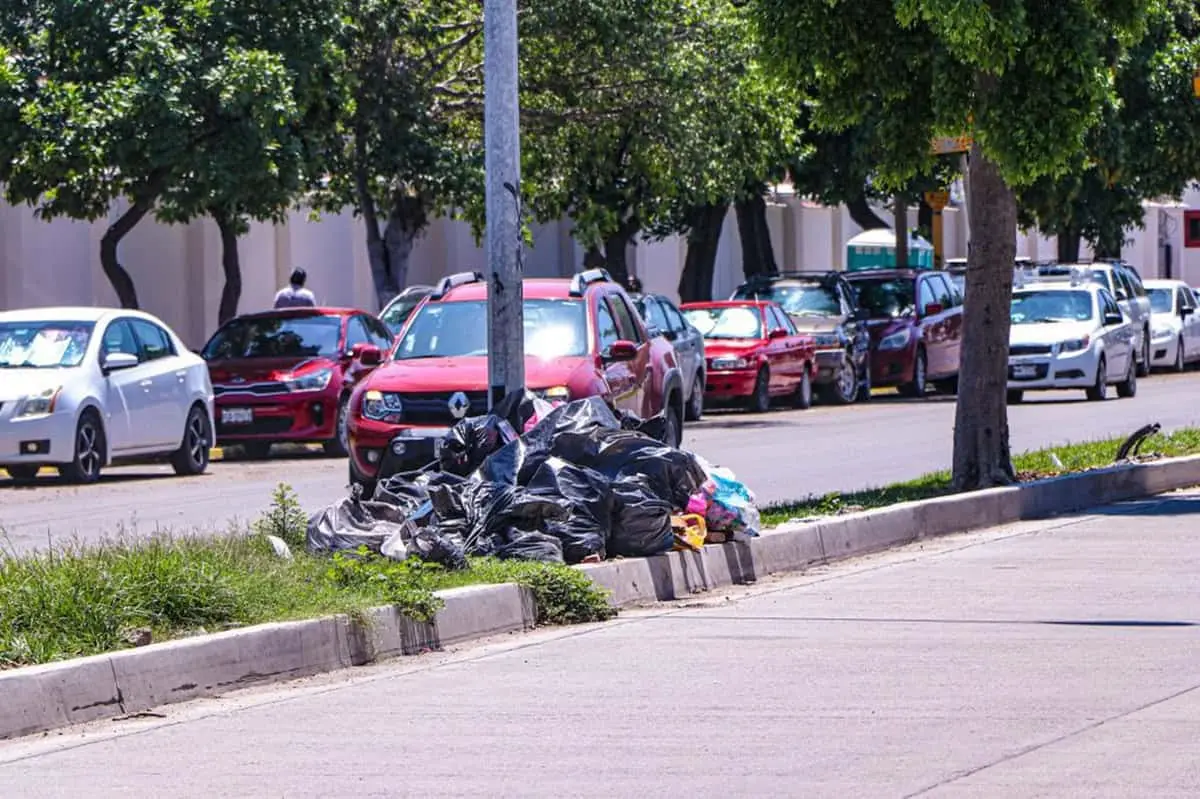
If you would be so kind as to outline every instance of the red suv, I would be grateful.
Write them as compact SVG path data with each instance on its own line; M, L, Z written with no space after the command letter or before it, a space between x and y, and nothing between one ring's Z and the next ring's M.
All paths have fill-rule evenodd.
M847 273L847 278L855 291L860 309L865 309L871 341L870 355L871 379L873 387L897 386L902 394L916 397L925 395L928 382L945 392L953 392L956 387L961 351L962 327L962 296L954 283L945 272L908 269L874 269Z
M479 273L464 273L448 277L415 309L389 360L354 389L349 408L350 481L369 487L374 483L386 453L389 464L422 466L436 459L443 435L459 420L488 412L487 311L487 283ZM677 446L681 439L684 404L683 385L671 343L660 336L651 338L625 292L603 269L592 269L568 279L528 279L523 282L526 387L547 399L566 401L599 395L615 406L648 419L665 410L668 423L667 443Z
M253 458L266 458L274 442L322 443L330 454L343 456L348 453L345 419L350 390L392 346L392 333L377 317L363 311L333 308L291 308L239 316L220 327L200 352L208 363L215 399L216 436L219 445L239 445Z

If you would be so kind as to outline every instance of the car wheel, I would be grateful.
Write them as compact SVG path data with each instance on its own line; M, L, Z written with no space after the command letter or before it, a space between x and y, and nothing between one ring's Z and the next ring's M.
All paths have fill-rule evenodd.
M813 391L810 372L806 364L801 383L798 385L793 398L793 406L797 409L806 410L811 408L813 399Z
M1121 398L1131 398L1135 396L1137 392L1137 369L1134 363L1130 363L1126 377L1121 383L1117 384L1117 395Z
M868 402L872 396L871 368L869 357L864 358L863 373L858 383L858 389L856 397L856 402Z
M183 476L192 476L202 474L208 468L212 437L207 413L199 407L193 407L189 412L181 445L172 455L171 464L176 474Z
M272 444L269 442L253 441L243 443L241 447L244 457L250 460L266 460L270 455Z
M926 382L927 372L927 363L924 348L918 348L914 359L913 380L901 386L900 391L906 396L918 398L925 396L927 388Z
M676 400L676 397L672 397L665 412L666 420L665 440L664 443L671 448L679 448L682 442L682 416L679 404Z
M700 421L703 415L704 403L704 396L705 381L702 373L697 373L694 379L693 384L685 414L686 421Z
M1177 347L1176 356L1172 368L1176 372L1184 372L1186 368L1185 357L1185 346L1183 337L1181 335L1177 341Z
M840 405L848 405L855 401L859 393L859 379L851 359L847 356L840 365L835 379L826 392L833 403Z
M1149 330L1144 330L1143 341L1141 352L1141 363L1137 365L1136 371L1138 376L1146 377L1150 374L1151 364L1151 343Z
M35 465L12 465L5 468L12 480L17 483L24 484L33 483L36 479L39 471L39 467Z
M1020 404L1023 400L1024 390L1008 390L1006 396L1006 400L1008 404Z
M769 368L765 366L758 371L753 392L749 400L748 407L751 412L762 413L767 412L770 408L769 381Z
M347 457L349 453L348 428L348 397L343 397L339 402L335 426L335 437L328 441L324 442L323 447L325 454L332 457Z
M1097 367L1095 384L1086 390L1086 396L1089 401L1105 401L1107 394L1106 359L1101 355Z
M99 479L105 456L105 442L102 424L97 413L89 409L83 413L78 423L75 438L75 449L72 463L59 467L60 476L68 482L79 484L91 484Z

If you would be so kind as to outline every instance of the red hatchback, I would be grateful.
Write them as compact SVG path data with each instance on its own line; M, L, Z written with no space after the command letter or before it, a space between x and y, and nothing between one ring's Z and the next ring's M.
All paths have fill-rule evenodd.
M812 385L817 373L814 338L799 333L788 315L776 302L732 300L684 304L680 307L689 323L699 330L704 339L707 363L706 402L743 402L752 412L768 411L772 397L789 397L796 408L809 408L812 401Z
M413 312L389 360L354 389L349 407L350 482L370 487L383 467L421 467L435 459L448 428L465 418L488 413L487 284L478 272L449 276ZM625 291L598 268L567 279L528 279L523 282L525 339L525 376L527 388L549 400L567 401L601 395L613 405L647 419L666 411L669 444L676 445L681 441L684 404L683 384L671 343L661 337L651 338Z
M870 360L872 385L876 387L897 386L902 394L916 397L925 395L928 382L946 393L955 391L961 352L962 326L962 296L953 281L943 271L882 269L851 272L846 275L856 293L859 306L867 311L871 339Z
M266 457L273 443L322 443L329 454L347 455L346 410L351 388L382 359L393 343L391 331L375 316L359 310L331 308L289 308L235 317L218 329L200 353L208 364L215 397L216 438L219 445L240 445L250 457Z

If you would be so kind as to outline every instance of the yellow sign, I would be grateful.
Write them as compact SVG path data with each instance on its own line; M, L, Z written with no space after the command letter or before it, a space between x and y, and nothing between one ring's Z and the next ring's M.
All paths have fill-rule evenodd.
M932 143L932 152L937 155L969 152L973 143L973 137L969 135L963 135L956 137L947 137L935 138Z
M948 191L930 191L924 193L924 198L927 205L935 212L940 212L948 205L950 197Z

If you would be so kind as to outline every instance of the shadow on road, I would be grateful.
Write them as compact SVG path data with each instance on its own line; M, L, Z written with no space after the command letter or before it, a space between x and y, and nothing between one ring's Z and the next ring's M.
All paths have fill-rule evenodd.
M1087 510L1088 515L1129 516L1177 516L1200 515L1200 496L1190 496L1160 497L1131 501Z
M93 484L75 484L62 481L56 476L40 476L31 482L21 482L15 481L10 478L0 478L0 490L25 491L35 491L41 489L60 488L86 488L140 481L177 480L182 479L170 472L122 472L115 474L102 474L99 480Z

